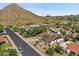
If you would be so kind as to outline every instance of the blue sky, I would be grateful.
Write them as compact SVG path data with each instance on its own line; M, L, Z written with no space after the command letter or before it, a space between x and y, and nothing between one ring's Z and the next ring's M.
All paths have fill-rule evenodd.
M42 16L49 15L53 16L57 16L60 15L58 16L64 15L68 15L75 14L73 15L79 14L79 4L77 3L68 3L70 4L66 3L22 3L24 4L19 4L20 6L38 15ZM9 4L2 3L1 5L0 3L0 8L2 8L8 5Z

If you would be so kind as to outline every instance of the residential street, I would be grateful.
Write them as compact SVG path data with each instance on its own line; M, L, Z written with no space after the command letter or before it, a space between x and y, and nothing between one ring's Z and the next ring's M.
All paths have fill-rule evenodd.
M8 28L5 29L7 33L10 37L16 46L19 50L20 52L21 50L22 55L25 56L39 56L41 55L37 52L25 42L21 39L23 38L21 38L17 35L11 30Z

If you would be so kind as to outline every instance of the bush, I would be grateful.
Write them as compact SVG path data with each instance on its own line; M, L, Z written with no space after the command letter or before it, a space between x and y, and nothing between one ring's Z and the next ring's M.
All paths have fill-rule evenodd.
M19 28L19 34L21 35L25 33L26 32L24 28Z
M10 48L9 50L8 48L9 56L16 56L17 54L16 50L12 48Z
M49 48L46 50L46 54L50 55L51 57L54 52L54 49L53 48Z
M41 43L40 42L40 41L36 41L35 44Z
M75 53L71 52L67 55L70 56L75 56Z
M12 28L14 29L13 30L16 32L20 31L18 30L20 29L16 26Z
M75 29L75 32L79 33L79 27L78 25Z

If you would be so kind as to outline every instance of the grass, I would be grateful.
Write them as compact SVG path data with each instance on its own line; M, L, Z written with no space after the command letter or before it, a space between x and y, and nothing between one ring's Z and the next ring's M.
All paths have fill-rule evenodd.
M2 48L7 48L11 47L9 43L5 43L1 45L0 46Z
M17 51L8 43L3 43L5 44L1 44L0 47L0 56L17 56Z

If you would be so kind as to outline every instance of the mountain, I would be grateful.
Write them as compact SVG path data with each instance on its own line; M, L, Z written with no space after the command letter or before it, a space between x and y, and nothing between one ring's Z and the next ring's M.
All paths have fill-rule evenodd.
M34 23L38 24L43 23L45 22L45 18L39 16L34 14L31 12L25 9L24 9L17 4L13 3L9 5L0 10L0 23L6 25L16 24L20 25L24 25L28 23Z

